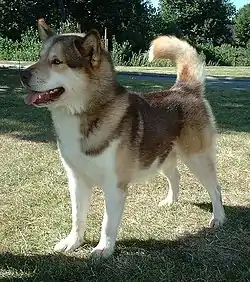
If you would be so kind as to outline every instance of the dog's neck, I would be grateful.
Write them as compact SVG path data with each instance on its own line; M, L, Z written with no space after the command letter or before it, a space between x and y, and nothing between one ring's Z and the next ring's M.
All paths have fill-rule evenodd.
M91 101L90 102L86 110L76 114L80 118L82 126L82 134L86 137L92 133L96 130L100 130L100 127L104 126L112 128L114 123L117 123L120 118L124 113L127 106L127 94L126 89L119 85L117 85L118 88L112 94L110 93L105 96L104 95L100 96L104 98L98 99L96 98Z
M56 108L51 111L55 125L62 123L59 127L64 127L63 119L68 118L71 120L75 117L79 127L79 133L81 136L81 142L82 152L87 155L98 155L114 140L119 136L120 128L123 119L126 113L128 105L128 94L125 88L117 84L115 89L117 90L109 93L103 93L92 97L92 99L82 111L73 113L65 107Z

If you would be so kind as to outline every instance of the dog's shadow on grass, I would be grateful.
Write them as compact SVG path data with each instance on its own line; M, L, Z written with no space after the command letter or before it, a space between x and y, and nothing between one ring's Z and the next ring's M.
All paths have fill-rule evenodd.
M119 241L114 256L105 260L95 260L91 257L87 258L83 258L80 256L57 254L34 254L26 255L22 254L4 253L0 254L0 259L1 273L5 273L5 278L8 274L15 281L15 277L26 281L158 281L249 281L250 277L250 207L225 206L228 219L224 227L216 230L211 230L206 228L194 234L185 234L181 236L176 240L158 240L152 239L144 241L140 240L127 240ZM201 208L210 210L211 206L207 204L196 204ZM89 245L93 246L97 243L92 241Z

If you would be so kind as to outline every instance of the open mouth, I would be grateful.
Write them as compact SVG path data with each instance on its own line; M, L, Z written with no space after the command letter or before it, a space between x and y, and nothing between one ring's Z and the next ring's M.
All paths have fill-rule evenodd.
M62 95L65 90L63 87L59 87L47 91L45 92L41 92L33 91L28 94L24 99L25 103L30 105L31 104L38 105L45 104L49 104L55 101Z

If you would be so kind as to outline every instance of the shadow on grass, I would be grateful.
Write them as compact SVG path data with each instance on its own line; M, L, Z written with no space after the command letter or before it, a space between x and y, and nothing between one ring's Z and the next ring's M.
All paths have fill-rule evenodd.
M10 135L21 139L34 141L45 142L49 142L55 140L50 114L47 109L38 109L34 107L25 105L24 101L25 91L21 86L19 75L19 71L14 69L8 69L0 68L0 134L6 133L10 134Z
M0 68L0 133L7 133L15 137L26 140L30 140L40 142L46 142L55 141L54 132L49 111L46 109L38 109L34 107L25 105L23 99L25 91L20 85L19 74L18 70ZM250 117L249 113L250 103L250 97L249 92L232 91L228 88L224 90L220 89L220 90L209 89L207 92L207 96L213 109L218 125L221 130L225 130L241 132L250 132ZM167 83L163 82L155 82L152 80L129 80L123 79L122 83L130 88L134 90L145 91L159 90L171 86Z
M147 72L137 71L133 72L127 71L117 71L117 74L121 77L127 79L134 79L143 80L158 81L162 79L163 83L167 78L172 84L176 79L176 73L161 73ZM236 83L241 82L242 82L246 85L249 85L250 81L250 77L243 77L231 75L223 75L225 76L219 75L209 75L208 73L207 77L212 77L213 79L214 80L210 79L208 81L210 85L215 84L220 84L220 86L231 86Z
M204 229L195 234L185 234L181 236L176 240L130 240L119 241L114 256L106 260L94 260L90 258L82 258L74 255L68 256L61 254L32 254L28 255L7 253L0 254L0 265L3 273L9 272L12 279L21 277L26 281L242 281L249 281L250 277L250 208L225 206L228 219L224 227L216 230ZM200 208L210 209L210 205L206 204L199 204Z

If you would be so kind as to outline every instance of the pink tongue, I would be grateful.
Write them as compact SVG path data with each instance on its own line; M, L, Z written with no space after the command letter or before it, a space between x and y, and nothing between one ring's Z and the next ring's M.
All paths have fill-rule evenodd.
M38 93L32 93L32 92L28 94L24 99L25 104L29 105L35 102L38 98L40 94Z

